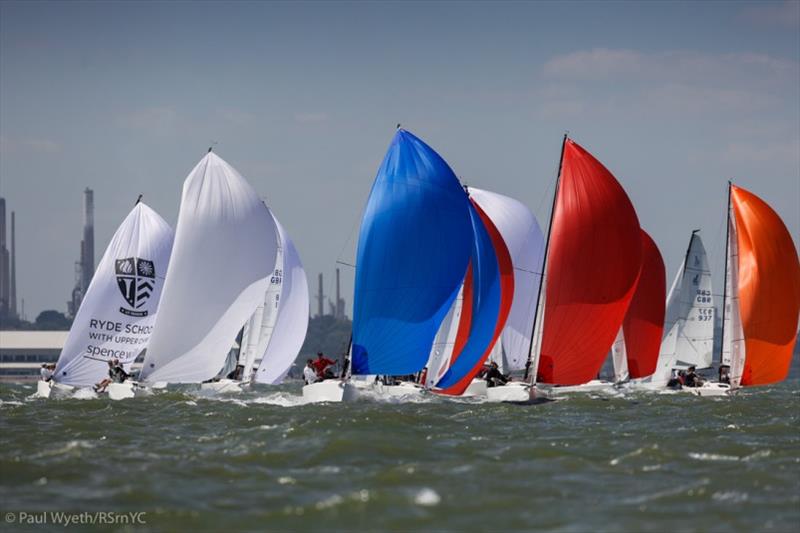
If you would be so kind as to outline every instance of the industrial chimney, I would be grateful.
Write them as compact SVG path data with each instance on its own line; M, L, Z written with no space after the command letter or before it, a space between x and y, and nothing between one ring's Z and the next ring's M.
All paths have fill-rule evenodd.
M83 236L81 264L81 291L85 295L94 273L94 238L93 215L94 208L93 191L87 187L84 192L84 217Z

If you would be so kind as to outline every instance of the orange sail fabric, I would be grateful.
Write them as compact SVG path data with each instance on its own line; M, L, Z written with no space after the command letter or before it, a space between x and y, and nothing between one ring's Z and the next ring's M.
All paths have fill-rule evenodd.
M666 275L664 263L657 246L650 236L642 229L642 264L636 289L623 322L623 329L629 374L630 379L647 377L655 372L664 328L666 289Z
M585 383L596 377L617 335L634 291L641 264L641 239L638 218L626 193L611 173L589 153L571 140L566 140L564 148L561 177L556 202L548 257L542 345L538 373L538 382L563 385L575 385Z
M793 350L795 344L800 313L800 264L795 246L790 234L781 219L763 200L746 190L736 186L731 186L731 201L735 224L738 249L738 288L740 316L745 339L745 363L741 382L743 386L763 385L783 381L788 374Z

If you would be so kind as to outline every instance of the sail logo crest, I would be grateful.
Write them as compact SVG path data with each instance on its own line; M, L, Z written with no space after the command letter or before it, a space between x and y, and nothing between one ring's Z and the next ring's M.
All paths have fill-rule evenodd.
M148 310L140 310L147 302L154 291L156 282L154 261L133 257L115 260L115 268L117 284L124 299L130 308L120 307L119 311L123 314L135 317L144 317L148 315Z

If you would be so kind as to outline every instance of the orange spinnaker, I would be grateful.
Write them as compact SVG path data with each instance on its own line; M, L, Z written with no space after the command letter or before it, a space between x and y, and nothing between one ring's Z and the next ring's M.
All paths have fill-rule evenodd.
M626 193L611 173L589 153L571 140L567 140L564 147L561 176L552 226L547 271L545 309L542 344L538 373L538 382L565 385L575 385L588 382L597 375L617 335L634 291L641 264L641 238L638 218Z
M656 244L646 232L642 229L642 264L637 286L623 322L623 328L629 374L632 379L647 377L655 372L660 349L664 326L666 291L666 274L663 260Z
M731 186L731 201L735 223L739 256L738 263L738 287L740 316L745 340L745 363L741 382L743 386L763 385L783 381L788 374L793 350L795 344L800 313L800 262L790 234L777 213L757 196L737 186Z

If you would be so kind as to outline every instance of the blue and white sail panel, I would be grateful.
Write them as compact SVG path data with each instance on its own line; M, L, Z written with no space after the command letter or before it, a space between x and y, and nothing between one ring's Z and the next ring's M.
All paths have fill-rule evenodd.
M470 204L469 209L474 239L472 248L471 259L473 269L472 282L472 301L471 322L469 336L462 350L458 354L454 354L455 361L437 384L437 388L446 389L456 384L473 371L494 343L495 332L499 318L502 293L499 263L492 239L476 209Z
M354 302L352 370L354 374L410 374L419 371L425 364L438 329L457 294L468 265L471 246L471 234L468 198L450 167L433 149L407 131L398 130L379 169L363 215L358 244Z

